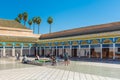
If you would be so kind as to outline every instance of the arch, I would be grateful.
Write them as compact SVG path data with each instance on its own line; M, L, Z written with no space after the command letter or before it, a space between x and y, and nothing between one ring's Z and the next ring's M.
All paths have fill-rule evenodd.
M91 39L91 44L99 44L100 42L100 40L98 39L93 39L92 41Z
M11 43L6 43L7 48L8 47L12 47L14 45Z
M25 42L23 47L29 47L29 44L26 43Z
M88 44L87 40L83 40L82 39L81 44Z
M0 46L3 46L2 42L1 44L0 42Z
M116 43L120 43L120 38L117 38Z
M16 47L21 47L21 44L20 43L16 43L15 46Z
M49 43L45 43L45 46L49 46Z
M56 46L54 42L50 45L52 46Z
M65 41L64 44L65 46L69 46L70 45L68 41Z
M58 42L58 46L62 46L62 42Z
M73 41L72 44L73 45L78 45L78 42L77 41Z
M113 43L111 39L109 38L105 39L103 39L103 43L106 44L108 44L109 42L109 44Z

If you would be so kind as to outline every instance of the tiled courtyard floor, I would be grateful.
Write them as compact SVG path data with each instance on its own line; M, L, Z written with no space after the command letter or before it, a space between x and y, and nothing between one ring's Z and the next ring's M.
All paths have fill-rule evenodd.
M36 66L32 65L20 64L19 62L12 60L1 60L0 58L0 80L120 80L120 65L118 64L111 64L101 63L87 62L79 61L81 62L75 61L71 61L70 65L68 66L66 66L59 64L56 66Z

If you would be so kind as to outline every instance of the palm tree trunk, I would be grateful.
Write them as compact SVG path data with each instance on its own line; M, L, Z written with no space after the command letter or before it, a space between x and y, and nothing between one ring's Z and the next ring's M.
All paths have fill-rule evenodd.
M34 23L33 29L33 33L35 33L35 25Z
M49 33L51 33L51 25L50 23Z
M40 34L40 25L38 25L38 34Z
M31 25L29 25L29 29L31 29Z
M31 30L31 26L30 24L30 28Z
M26 22L25 20L24 23L24 27L26 23Z

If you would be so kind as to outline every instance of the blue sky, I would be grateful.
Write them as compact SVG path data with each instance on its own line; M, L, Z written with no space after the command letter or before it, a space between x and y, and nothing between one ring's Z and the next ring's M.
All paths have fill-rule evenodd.
M29 16L29 20L30 19L35 16L39 16L43 19L42 20L40 27L40 33L43 34L48 33L49 31L49 25L47 22L47 18L50 16L52 16L54 20L53 24L52 25L52 32L60 31L70 29L82 27L93 25L108 23L113 22L120 21L120 0L1 0L0 5L0 18L10 19L14 19L18 14L24 12L28 12ZM35 33L37 33L37 27L36 25L36 29Z

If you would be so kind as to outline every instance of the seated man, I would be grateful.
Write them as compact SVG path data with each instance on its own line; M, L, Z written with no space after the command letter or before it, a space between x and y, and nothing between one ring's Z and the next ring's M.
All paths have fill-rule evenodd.
M40 58L37 54L35 60L39 60Z
M52 65L55 65L56 63L56 58L53 54L51 57Z
M22 60L22 63L28 63L29 60L27 60L27 56L24 56Z

